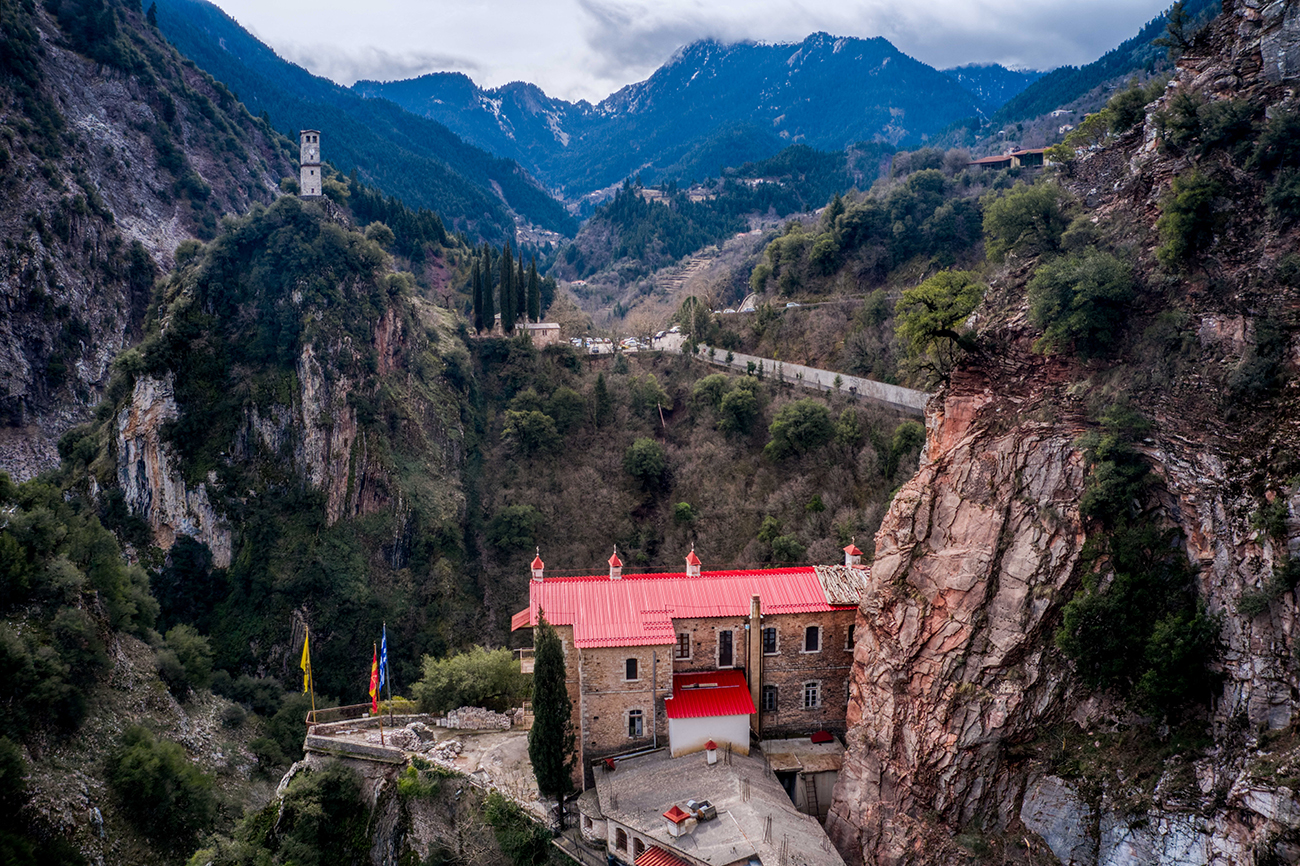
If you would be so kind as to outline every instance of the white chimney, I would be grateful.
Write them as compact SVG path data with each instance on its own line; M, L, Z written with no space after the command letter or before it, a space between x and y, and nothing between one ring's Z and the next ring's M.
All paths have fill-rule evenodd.
M717 744L711 739L705 744L706 758L706 763L711 766L717 763Z
M861 566L862 551L856 547L854 538L850 544L844 548L845 558L845 567Z
M617 548L615 546L613 555L609 558L609 575L611 580L620 580L622 576L622 563L617 554Z
M686 558L686 575L689 577L700 577L701 562L695 552L694 545Z

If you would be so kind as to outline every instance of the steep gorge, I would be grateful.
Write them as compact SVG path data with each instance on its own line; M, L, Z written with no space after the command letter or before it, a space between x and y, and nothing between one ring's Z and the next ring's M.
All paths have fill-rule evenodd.
M919 472L896 496L877 536L872 586L862 605L845 768L828 825L842 853L867 864L957 863L990 848L1021 861L1093 864L1297 862L1300 852L1300 803L1296 799L1296 592L1284 575L1300 534L1296 513L1297 290L1288 272L1295 223L1268 217L1262 183L1245 162L1206 147L1174 149L1168 123L1184 94L1200 105L1247 101L1272 119L1294 108L1293 84L1300 75L1300 11L1294 3L1228 0L1223 14L1181 59L1175 81L1135 131L1064 170L1062 180L1083 202L1093 224L1119 226L1134 241L1143 287L1128 320L1128 338L1112 362L1035 351L1024 290L1031 268L1012 259L997 275L977 317L984 349L961 365L929 412L927 445ZM1089 690L1053 641L1065 607L1093 566L1084 548L1101 530L1081 513L1088 469L1080 435L1096 427L1102 404L1127 399L1151 424L1135 446L1151 470L1149 514L1181 534L1200 600L1220 624L1219 688L1200 730L1162 725L1113 693ZM1196 172L1217 178L1216 227L1182 274L1155 264L1156 217L1170 206L1172 180ZM1277 387L1251 387L1247 377L1272 331L1281 333Z

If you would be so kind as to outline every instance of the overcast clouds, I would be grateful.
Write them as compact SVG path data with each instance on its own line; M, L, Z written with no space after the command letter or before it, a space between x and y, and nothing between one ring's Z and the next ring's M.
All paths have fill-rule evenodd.
M440 70L463 71L485 88L516 80L532 81L552 96L597 101L623 85L646 78L682 45L707 36L723 40L796 41L817 30L843 36L884 36L903 51L939 68L978 62L997 62L1008 66L1042 69L1089 62L1130 36L1169 5L1170 0L870 0L654 0L371 0L363 5L350 0L215 0L224 10L287 59L345 85L361 78L392 80Z

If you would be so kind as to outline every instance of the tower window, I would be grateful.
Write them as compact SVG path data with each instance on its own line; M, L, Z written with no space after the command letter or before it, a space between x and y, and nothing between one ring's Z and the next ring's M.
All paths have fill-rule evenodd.
M762 690L761 701L761 709L766 712L773 712L777 710L778 687L774 685L765 685Z
M634 709L629 711L628 716L628 737L633 739L644 737L643 726L643 711L639 709Z
M625 663L625 679L630 681L639 679L638 674L638 659L634 658L628 658Z
M777 631L776 627L766 627L762 629L762 652L765 654L775 654L778 652Z
M804 652L818 652L820 649L820 628L814 625L806 627L804 646Z

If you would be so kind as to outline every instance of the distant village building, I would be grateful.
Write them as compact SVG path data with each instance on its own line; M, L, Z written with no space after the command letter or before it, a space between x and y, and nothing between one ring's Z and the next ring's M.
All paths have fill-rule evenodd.
M748 754L751 739L844 734L857 611L870 572L852 543L845 550L845 565L706 572L692 549L683 573L625 575L617 550L610 558L608 575L546 577L540 556L533 562L529 606L512 617L512 630L535 627L540 613L555 627L565 647L569 690L585 788L605 758L665 744L674 757L703 751L709 740L726 753Z
M322 184L320 150L320 131L311 129L307 129L300 132L300 195L304 198L316 198L322 196Z
M540 323L525 323L517 324L516 328L528 334L536 348L544 348L561 342L560 324L553 322L544 322Z
M1016 150L1004 154L986 157L969 162L967 166L977 168L1002 169L1025 167L1043 167L1046 163L1046 148L1038 148L1034 149Z

